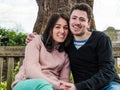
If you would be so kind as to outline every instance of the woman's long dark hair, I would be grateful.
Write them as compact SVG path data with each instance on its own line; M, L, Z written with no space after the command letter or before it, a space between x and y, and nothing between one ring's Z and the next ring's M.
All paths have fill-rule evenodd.
M54 40L52 36L52 33L50 32L53 32L53 29L55 25L59 18L61 18L65 20L67 23L69 28L69 20L68 16L66 16L65 14L57 13L56 13L52 15L49 20L46 27L44 32L43 35L43 41L45 46L47 50L47 51L52 52L52 51L54 48ZM65 47L67 47L70 42L70 38L71 34L70 35L70 30L68 27L69 32L68 30L68 35L64 42L60 44L59 48L58 49L59 53L60 52L64 51Z

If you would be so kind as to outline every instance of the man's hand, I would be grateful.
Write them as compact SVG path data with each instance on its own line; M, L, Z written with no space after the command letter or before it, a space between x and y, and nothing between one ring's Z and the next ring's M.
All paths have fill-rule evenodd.
M63 86L67 88L62 90L77 90L74 84L65 82L64 81L60 81L61 85L63 85Z
M71 88L67 89L70 90L77 90L74 84L71 84Z
M26 39L25 42L25 44L27 44L31 41L33 41L31 40L35 37L33 36L38 34L36 32L32 32L34 33L29 34Z
M69 88L63 85L60 85L59 89L56 90L69 90L66 88Z

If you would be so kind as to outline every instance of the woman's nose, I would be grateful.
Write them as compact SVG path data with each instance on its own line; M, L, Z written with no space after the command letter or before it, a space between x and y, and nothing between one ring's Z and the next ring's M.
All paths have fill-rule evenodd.
M60 31L62 33L64 33L65 29L64 31L64 28L61 28Z

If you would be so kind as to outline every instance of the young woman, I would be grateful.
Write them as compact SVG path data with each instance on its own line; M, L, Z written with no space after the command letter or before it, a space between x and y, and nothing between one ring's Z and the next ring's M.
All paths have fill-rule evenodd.
M13 90L51 90L56 89L54 90L59 90L62 88L64 88L60 84L61 81L69 82L69 72L70 74L69 62L68 57L64 50L65 47L69 44L70 40L70 33L68 25L69 18L63 14L62 14L56 13L58 14L53 14L49 20L45 30L42 36L36 35L34 39L28 44L27 45L25 51L25 57L23 61L23 64L20 69L17 75L16 76L15 80L12 84L12 86Z

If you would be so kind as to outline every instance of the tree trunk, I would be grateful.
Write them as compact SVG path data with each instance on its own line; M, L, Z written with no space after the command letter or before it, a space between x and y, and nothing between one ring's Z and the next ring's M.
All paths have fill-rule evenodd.
M92 8L93 9L94 0L36 0L36 1L38 5L38 14L34 27L33 32L37 32L39 34L43 32L46 25L48 19L51 15L51 14L55 12L59 12L69 14L70 9L72 6L73 5L76 3L79 3L84 2L89 4ZM92 19L91 27L89 28L93 29L97 29L95 27L94 16Z

